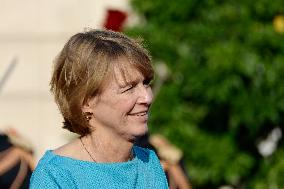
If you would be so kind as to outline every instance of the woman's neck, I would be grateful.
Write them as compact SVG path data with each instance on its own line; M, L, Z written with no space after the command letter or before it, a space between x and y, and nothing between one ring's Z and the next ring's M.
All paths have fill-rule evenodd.
M83 138L88 149L93 157L91 158L93 159L97 162L123 162L128 161L133 158L132 152L133 142L131 142L125 139L116 133L99 131L95 130L95 131L88 135Z

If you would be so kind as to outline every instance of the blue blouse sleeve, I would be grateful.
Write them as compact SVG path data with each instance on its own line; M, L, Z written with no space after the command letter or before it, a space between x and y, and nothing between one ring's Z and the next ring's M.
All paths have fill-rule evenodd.
M167 179L164 171L162 167L159 159L154 151L150 150L151 155L150 155L154 166L152 166L156 168L155 169L156 175L158 175L156 178L156 182L159 183L159 186L164 189L168 189L169 188L168 185Z
M34 171L30 180L30 189L49 189L70 188L74 188L74 183L72 183L72 179L68 178L68 174L64 173L65 172L61 170L56 168L57 167L52 167L42 166L44 167L39 167Z

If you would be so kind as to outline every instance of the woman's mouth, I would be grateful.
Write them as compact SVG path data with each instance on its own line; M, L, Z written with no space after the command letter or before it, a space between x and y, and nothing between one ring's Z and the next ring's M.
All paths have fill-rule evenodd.
M134 116L144 116L148 114L148 111L140 111L142 112L130 113L129 114L129 115Z

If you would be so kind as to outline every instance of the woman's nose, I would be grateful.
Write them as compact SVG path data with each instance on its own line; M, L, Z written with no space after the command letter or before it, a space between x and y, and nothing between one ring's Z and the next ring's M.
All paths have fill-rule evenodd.
M139 90L138 94L139 96L138 103L150 105L152 103L153 99L153 94L152 90L150 86L146 86L142 85L141 90Z

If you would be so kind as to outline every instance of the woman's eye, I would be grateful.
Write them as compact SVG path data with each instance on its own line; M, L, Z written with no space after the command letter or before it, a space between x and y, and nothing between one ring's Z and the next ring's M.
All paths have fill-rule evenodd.
M134 86L132 85L130 85L128 86L124 88L123 87L122 93L126 92L132 89L133 89Z
M150 79L146 79L143 81L143 85L147 86L151 86L152 84L152 80Z

